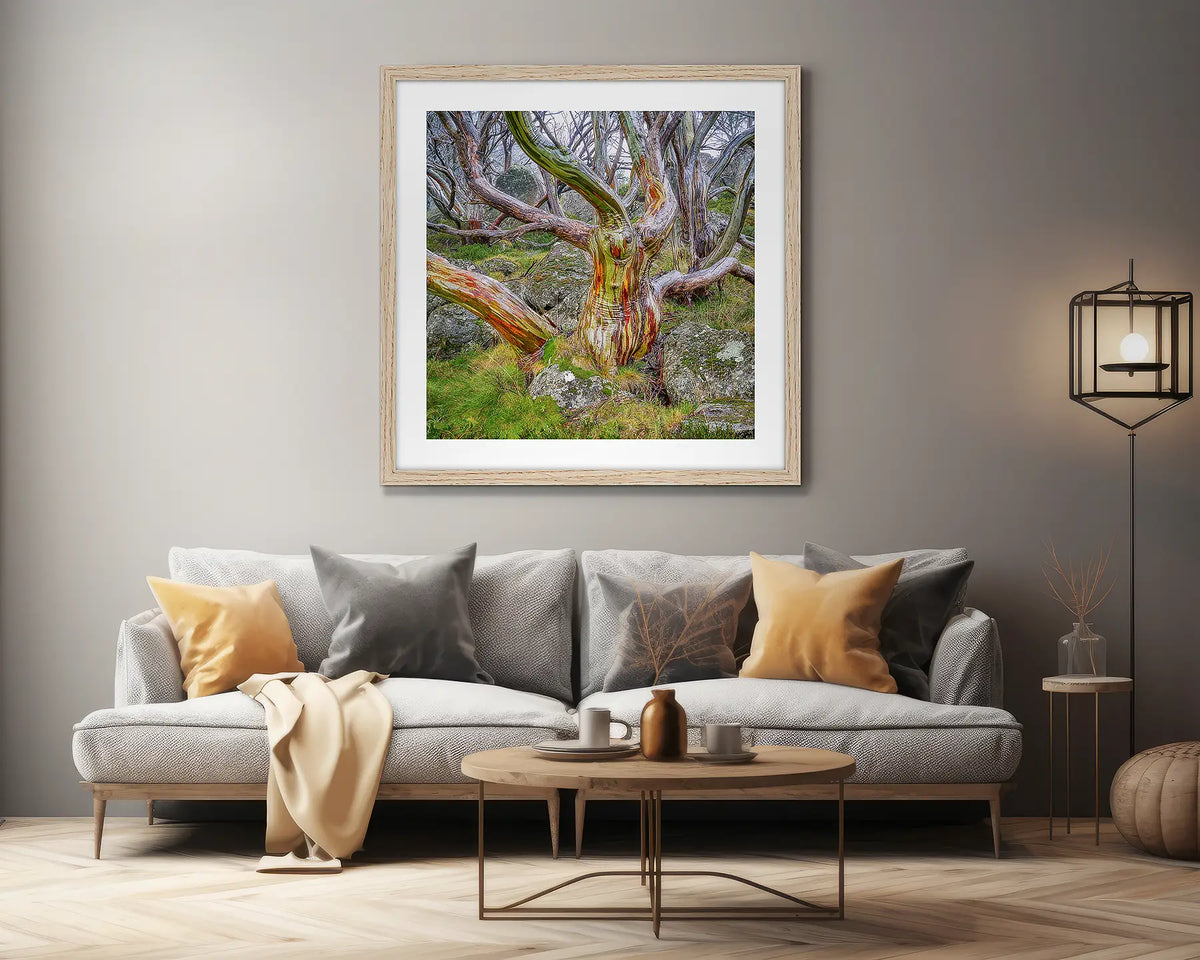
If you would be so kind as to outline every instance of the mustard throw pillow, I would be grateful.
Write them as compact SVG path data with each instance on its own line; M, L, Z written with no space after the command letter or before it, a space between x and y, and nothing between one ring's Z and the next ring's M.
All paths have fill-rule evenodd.
M275 582L267 581L255 585L224 587L189 584L148 576L147 581L170 624L178 645L186 692L189 699L230 691L256 673L266 674L303 671Z
M900 576L902 559L870 568L819 574L787 562L768 559L751 553L753 592L759 615L749 654L739 673L743 677L821 681L889 693L898 692L878 645L882 613Z

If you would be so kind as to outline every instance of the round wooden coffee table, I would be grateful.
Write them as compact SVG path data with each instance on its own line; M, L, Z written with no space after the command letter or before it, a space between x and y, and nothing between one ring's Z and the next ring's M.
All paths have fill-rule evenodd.
M480 919L591 919L650 920L658 937L662 919L840 919L844 917L844 781L855 772L855 761L848 755L816 749L762 746L753 762L734 765L704 764L696 761L652 762L640 757L600 762L572 762L545 759L526 746L471 753L462 760L463 774L478 781L478 910ZM737 790L818 783L838 783L838 899L836 907L819 905L745 878L723 872L663 870L661 818L663 796L693 790ZM497 908L485 904L485 817L486 784L613 791L640 799L641 869L596 871L579 875ZM663 876L713 876L742 883L788 901L788 906L698 907L662 905ZM648 909L603 906L587 908L537 906L532 902L580 881L606 876L639 876L649 895Z

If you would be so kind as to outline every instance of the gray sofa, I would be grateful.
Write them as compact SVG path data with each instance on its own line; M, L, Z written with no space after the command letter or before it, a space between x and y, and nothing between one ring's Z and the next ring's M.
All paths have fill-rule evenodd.
M636 729L649 689L602 692L603 679L613 658L618 611L609 608L594 583L596 572L618 572L641 579L678 583L701 563L725 569L749 568L746 556L693 558L648 551L586 551L578 562L570 549L479 556L468 600L479 662L495 679L495 686L424 679L392 678L379 683L394 711L394 731L380 786L380 799L474 799L476 787L461 774L460 761L467 752L576 736L575 706L604 706ZM674 683L695 740L705 722L741 722L751 743L798 745L836 750L856 757L857 773L847 785L847 799L986 799L991 806L994 845L999 854L999 792L1016 772L1021 753L1021 725L1000 707L1002 680L999 640L994 620L965 606L944 629L931 664L931 702L820 683L735 678ZM184 694L177 647L164 614L151 609L124 622L118 634L114 707L93 711L75 726L72 745L75 764L94 801L95 849L98 858L107 799L146 800L151 823L156 799L263 799L269 762L264 712L259 704L238 691L187 701ZM245 551L173 548L168 559L171 579L225 586L275 579L304 665L315 670L326 653L332 632L309 556L271 556ZM511 799L544 799L549 811L552 851L558 853L559 796L556 790L509 790ZM935 565L965 558L965 551L912 551L902 554L910 565ZM830 789L822 786L761 793L775 799L826 798ZM585 804L604 794L576 795L576 853L582 846ZM751 602L739 626L739 644L747 647L755 616ZM577 591L584 597L577 640L572 623ZM365 555L364 559L401 563L413 557ZM871 564L899 554L857 558Z

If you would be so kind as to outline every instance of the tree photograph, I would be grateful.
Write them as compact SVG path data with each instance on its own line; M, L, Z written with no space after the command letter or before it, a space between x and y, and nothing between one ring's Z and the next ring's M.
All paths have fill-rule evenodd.
M755 115L753 111L682 111L430 111L426 113L426 434L429 439L741 439L754 438L755 370Z

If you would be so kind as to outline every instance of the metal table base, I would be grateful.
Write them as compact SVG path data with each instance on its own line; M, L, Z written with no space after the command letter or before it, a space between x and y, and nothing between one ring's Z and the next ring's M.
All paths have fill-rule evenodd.
M719 920L760 920L765 919L820 920L845 919L844 783L838 783L837 907L823 906L732 873L696 870L664 870L662 864L662 790L642 791L640 797L640 868L636 870L612 870L594 871L578 875L501 906L487 906L485 894L485 783L480 781L478 796L478 915L480 920L633 920L651 922L655 936L659 938L662 919ZM715 907L668 906L663 903L663 877L706 876L737 882L786 901L787 905L758 905ZM644 909L631 906L561 907L534 905L536 901L560 890L589 879L614 876L639 877L641 885L647 888L648 904Z

